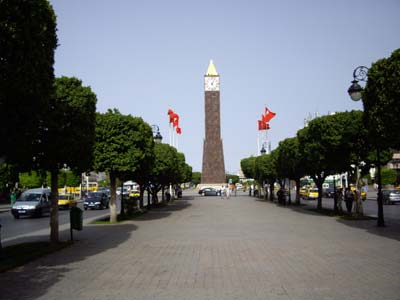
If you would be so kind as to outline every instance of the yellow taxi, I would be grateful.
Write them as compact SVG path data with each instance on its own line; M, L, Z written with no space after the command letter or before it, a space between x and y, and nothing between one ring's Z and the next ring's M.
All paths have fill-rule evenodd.
M300 198L307 199L308 197L309 192L309 188L307 186L303 186L300 190L300 192L299 190Z
M310 189L308 193L308 195L306 199L310 200L314 200L318 199L319 193L318 189L319 188L315 187L311 189Z
M58 204L59 208L68 209L73 206L76 206L77 202L77 201L75 198L74 194L59 194Z
M139 198L140 196L140 192L137 190L131 190L129 193L129 198Z
M361 198L364 202L366 200L367 194L365 191L361 191ZM352 185L351 184L350 189L353 193L357 190L356 189L354 185Z

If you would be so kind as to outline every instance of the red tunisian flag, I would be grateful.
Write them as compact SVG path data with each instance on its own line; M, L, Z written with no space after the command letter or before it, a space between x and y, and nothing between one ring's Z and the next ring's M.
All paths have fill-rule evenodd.
M174 113L172 109L169 109L168 111L169 119L169 123L172 123L174 127L180 126L179 125L179 115L175 113Z
M182 132L180 127L177 127L176 130L177 134L179 134L179 136Z
M173 127L179 127L179 115L177 114L173 114L172 121Z
M262 120L266 123L268 123L274 116L275 118L276 113L275 113L271 111L266 107L265 110L265 114L262 115Z
M258 120L258 130L269 130L270 128L270 127L269 123L267 123L262 120Z
M258 130L266 130L266 123L264 122L262 121L264 120L258 120Z

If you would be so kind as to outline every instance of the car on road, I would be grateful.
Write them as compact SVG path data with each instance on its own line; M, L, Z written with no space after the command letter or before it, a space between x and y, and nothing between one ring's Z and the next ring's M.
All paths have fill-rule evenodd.
M311 189L310 189L308 194L307 197L308 200L314 200L318 199L319 193L318 188L313 188Z
M216 189L211 187L206 187L199 190L199 194L203 196L220 196L221 194L221 190Z
M73 206L76 206L77 202L77 201L75 198L74 194L59 194L58 205L60 209L68 209Z
M11 212L14 218L18 219L22 216L31 216L29 217L38 216L42 216L43 214L50 213L50 189L42 188L37 188L35 189L31 189L24 192L20 196L13 205L11 209Z
M139 198L140 196L140 192L137 190L131 190L129 193L129 198Z
M305 199L307 199L309 192L309 187L306 186L302 186L304 187L300 188L299 195L300 193L300 198Z
M108 196L105 193L101 192L92 192L87 195L87 196L84 201L84 210L87 210L88 208L93 209L101 209L108 208L109 206L109 200Z
M332 187L326 187L328 188L324 188L323 191L323 196L327 198L333 198L334 196L334 188Z
M386 204L392 204L400 202L400 190L396 189L392 189L394 190L382 190L383 198L383 203Z

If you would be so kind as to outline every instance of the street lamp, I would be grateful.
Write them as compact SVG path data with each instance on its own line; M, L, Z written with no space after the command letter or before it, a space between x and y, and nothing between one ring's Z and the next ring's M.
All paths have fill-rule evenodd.
M367 82L368 74L368 68L364 66L358 66L353 72L353 78L352 85L349 87L348 92L350 96L353 101L358 101L362 98L362 94L363 88L357 82L362 81ZM380 149L379 145L376 145L377 157L377 175L378 193L377 197L378 207L378 220L377 225L380 227L386 226L384 225L383 206L382 183L381 178L380 153Z
M349 87L348 92L350 96L353 101L358 101L362 98L362 94L363 88L357 82L362 81L366 82L367 80L368 68L363 66L358 66L353 72L353 78L352 85Z
M266 148L265 150L264 146L263 144L261 151L260 149L261 156L262 155L266 154Z
M151 124L153 133L154 141L154 142L159 143L161 143L163 138L161 134L160 135L159 126L157 125L152 125Z

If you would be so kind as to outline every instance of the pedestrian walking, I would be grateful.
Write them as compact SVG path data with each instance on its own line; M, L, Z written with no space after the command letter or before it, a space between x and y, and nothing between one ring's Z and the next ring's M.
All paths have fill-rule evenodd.
M230 198L230 190L228 184L225 188L226 196L227 200L228 199Z
M225 195L225 188L222 184L220 191L221 200L222 199L224 199Z
M346 207L348 214L351 214L354 198L354 195L350 188L351 187L347 187L345 193L345 201Z

